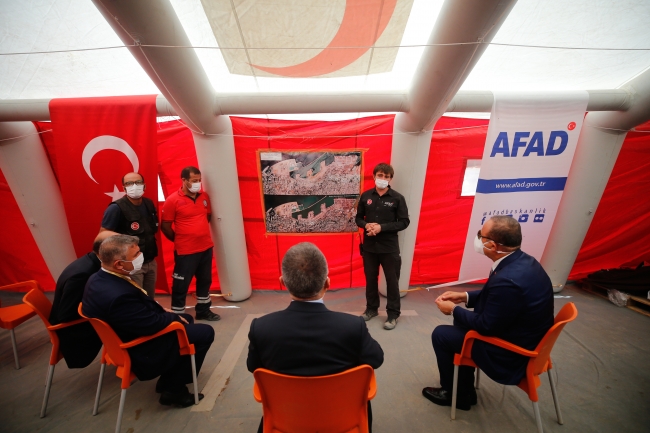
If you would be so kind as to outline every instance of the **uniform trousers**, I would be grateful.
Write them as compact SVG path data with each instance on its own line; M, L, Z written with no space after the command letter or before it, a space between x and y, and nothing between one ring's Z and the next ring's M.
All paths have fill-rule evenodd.
M457 326L443 325L439 325L434 330L432 334L432 343L436 355L440 379L441 387L445 390L451 393L453 388L454 360L454 355L461 352L465 336L469 330ZM461 401L467 398L473 393L474 375L475 368L467 366L460 366L458 380L458 397Z
M211 247L205 251L186 255L180 255L174 252L175 264L174 270L172 276L173 281L172 286L172 311L178 314L185 311L186 298L192 277L196 277L196 292L197 300L195 310L198 313L209 311L211 304L211 300L209 293L212 281L212 266L213 248Z
M368 252L364 250L363 255L364 271L366 279L366 295L367 303L366 308L372 310L377 311L380 305L380 301L378 288L379 270L380 264L383 269L387 285L387 306L386 308L389 318L397 318L400 314L400 304L399 281L401 265L401 257L399 252L389 253L378 253Z
M161 372L157 387L161 390L176 393L186 391L186 384L192 383L191 357L188 355L181 356L178 351L174 354L164 355L177 359ZM200 370L208 350L214 339L214 330L210 325L202 324L194 324L194 318L186 313L180 315L187 320L189 324L183 324L185 328L189 343L194 344L195 348L195 354L196 372L198 376ZM173 333L173 338L177 338L175 333ZM157 338L164 338L164 335Z

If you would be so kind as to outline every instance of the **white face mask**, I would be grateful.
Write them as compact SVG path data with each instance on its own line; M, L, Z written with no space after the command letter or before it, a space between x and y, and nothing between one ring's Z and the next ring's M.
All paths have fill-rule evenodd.
M197 193L200 191L201 187L201 182L196 182L198 183L191 183L189 189L189 191L193 193Z
M375 181L376 186L380 189L384 189L388 187L389 182L388 180L376 178Z
M132 275L134 274L141 269L144 262L144 256L145 255L141 254L140 255L136 257L133 261L126 261L125 259L125 262L131 262L133 266L133 270L129 271L129 274Z
M126 193L128 197L135 199L140 199L143 195L144 189L144 185L135 185L135 184L125 188Z
M476 252L480 254L485 255L484 246L485 244L481 242L481 240L476 236L475 235L473 245Z

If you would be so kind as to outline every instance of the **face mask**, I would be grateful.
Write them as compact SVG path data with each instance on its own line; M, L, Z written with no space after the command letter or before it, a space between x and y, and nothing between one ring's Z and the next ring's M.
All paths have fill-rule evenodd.
M191 183L189 189L189 191L193 193L197 193L200 191L201 187L201 182L196 182L198 183Z
M389 181L384 179L375 179L375 183L378 188L380 189L384 189L388 187Z
M135 199L140 199L143 195L144 189L144 185L135 185L135 184L125 188L126 193L128 197Z
M475 235L473 245L476 252L480 254L485 255L484 246L485 244L481 242L481 240L477 237Z
M144 256L145 255L141 254L132 261L126 261L125 259L125 262L131 262L134 268L133 270L129 271L129 274L132 275L134 274L141 269L144 262Z

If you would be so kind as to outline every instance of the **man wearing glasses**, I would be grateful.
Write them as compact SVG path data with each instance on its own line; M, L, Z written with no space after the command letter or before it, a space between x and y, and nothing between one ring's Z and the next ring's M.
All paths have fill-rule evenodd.
M156 208L152 200L143 196L146 186L142 174L132 172L123 176L122 183L126 195L110 204L104 212L100 232L108 230L127 235L139 237L139 248L143 252L144 262L141 269L130 276L137 284L145 290L150 297L154 298L157 273L157 263L155 259L158 253L155 236L158 230L158 218Z
M444 292L435 301L441 312L454 318L453 325L440 325L435 328L432 335L432 341L437 360L441 384L439 388L427 387L422 390L423 396L437 405L451 406L454 354L461 352L466 332L472 329L485 336L493 336L533 351L554 322L554 300L551 280L538 261L520 249L522 237L520 224L510 216L496 216L485 222L474 239L474 249L479 254L485 255L493 261L488 280L481 290L466 292ZM525 375L528 358L478 340L472 345L472 358L479 368L498 384L517 385ZM474 387L474 368L462 365L459 369L457 409L468 410L478 401ZM462 302L474 311L459 307Z

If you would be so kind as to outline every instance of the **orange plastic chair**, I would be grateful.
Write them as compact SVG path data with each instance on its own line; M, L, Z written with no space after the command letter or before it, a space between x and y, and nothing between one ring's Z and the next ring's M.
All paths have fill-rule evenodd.
M55 331L84 322L86 319L80 319L55 325L51 325L49 320L52 304L40 289L40 286L36 289L33 289L24 296L23 300L42 320L48 332L52 346L49 363L48 372L46 378L46 383L45 392L40 415L41 418L45 417L55 366L63 357L59 347L59 338Z
M14 329L21 324L35 315L34 311L28 305L22 304L5 307L0 307L0 328L6 329L10 331L12 345L15 361L15 368L20 369L17 346ZM0 287L0 290L16 290L24 288L38 288L38 282L31 280L23 282L7 285Z
M179 343L181 355L191 355L191 361L195 403L199 404L194 345L189 343L185 329L181 323L173 322L162 330L150 336L138 338L127 343L123 343L117 335L107 323L99 319L86 317L82 312L82 304L80 303L78 309L79 314L90 322L103 343L104 349L102 353L101 366L95 402L92 415L98 414L99 403L105 368L107 363L116 366L116 376L122 379L121 384L121 394L115 433L120 432L124 409L126 392L132 382L136 377L131 371L131 360L127 349L138 345L171 332L176 332Z
M470 331L466 334L461 353L454 356L454 373L451 412L451 420L455 419L457 392L458 370L460 365L477 367L471 358L472 347L475 340L480 340L508 350L530 358L526 371L526 375L517 386L526 392L532 401L538 432L543 433L543 429L539 410L537 389L541 383L539 376L544 372L548 373L552 393L559 424L563 424L561 412L555 384L551 373L552 365L550 354L555 343L565 325L575 319L578 313L574 303L567 303L559 312L554 320L554 324L542 339L534 351L527 350L499 338L483 336L475 331Z
M373 368L368 365L362 365L337 374L312 377L302 377L279 374L262 368L255 370L254 398L263 405L263 432L268 433L292 432L347 433L368 433L368 425L367 402L376 396L376 382Z

